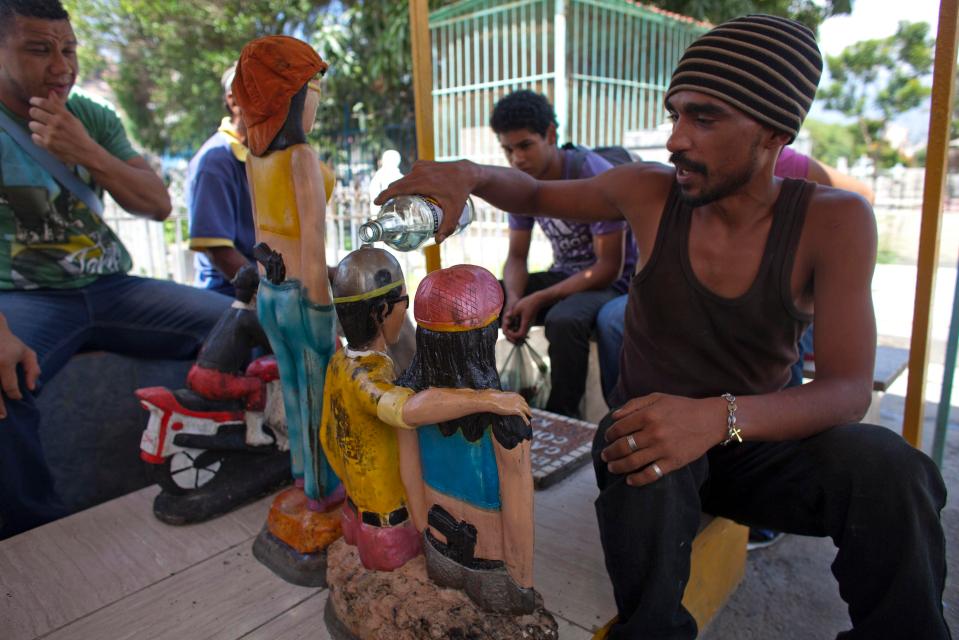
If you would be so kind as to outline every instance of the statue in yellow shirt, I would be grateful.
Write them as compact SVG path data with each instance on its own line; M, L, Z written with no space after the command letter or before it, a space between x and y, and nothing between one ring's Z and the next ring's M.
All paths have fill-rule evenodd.
M345 486L347 499L341 515L345 541L356 546L364 567L389 572L420 553L422 532L427 511L415 428L420 425L454 419L478 412L519 416L528 423L530 410L520 395L489 389L478 391L470 389L430 388L417 392L394 384L393 364L385 352L387 344L395 343L409 306L402 271L396 259L386 251L366 246L348 255L338 266L333 284L334 303L348 346L333 356L327 370L321 440L327 459Z

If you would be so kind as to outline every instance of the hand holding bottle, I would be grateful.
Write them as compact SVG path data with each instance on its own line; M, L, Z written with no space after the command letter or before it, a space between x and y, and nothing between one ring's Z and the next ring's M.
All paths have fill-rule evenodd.
M362 243L370 243L380 241L399 251L412 251L423 245L429 238L434 236L444 220L448 217L435 200L426 196L409 196L403 195L388 200L372 218L359 227L358 234ZM457 233L469 225L473 218L473 208L471 200L467 197L466 204L458 217L458 221L453 233Z
M474 163L464 160L453 162L416 161L410 172L402 178L392 183L375 199L374 203L380 205L395 197L403 195L425 195L435 200L443 212L463 211L468 197L476 184L478 167ZM444 217L435 233L435 241L439 243L455 233L459 224L459 217L451 215Z

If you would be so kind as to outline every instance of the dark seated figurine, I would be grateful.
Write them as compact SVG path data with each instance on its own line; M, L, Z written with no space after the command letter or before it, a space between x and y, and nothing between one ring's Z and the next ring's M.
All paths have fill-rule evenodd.
M246 265L239 270L233 280L236 300L228 311L223 314L202 346L196 362L188 374L187 383L189 388L205 398L216 400L243 400L246 419L246 442L251 445L272 444L275 439L263 432L264 413L266 402L266 381L255 375L247 375L246 369L254 349L270 352L270 344L258 320L254 297L259 285L259 276L254 265Z
M162 387L149 387L136 391L142 406L151 413L141 441L141 457L150 467L162 490L154 502L154 513L160 520L172 524L199 522L225 513L290 481L288 442L278 373L274 357L267 356L251 361L255 350L269 351L269 344L257 320L255 296L259 279L256 268L251 265L242 268L233 279L237 299L219 320L205 342L187 378L188 389L172 391Z

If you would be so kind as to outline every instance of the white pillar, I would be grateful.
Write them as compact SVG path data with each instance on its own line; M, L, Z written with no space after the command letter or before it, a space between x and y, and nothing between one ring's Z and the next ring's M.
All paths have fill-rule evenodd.
M555 9L553 34L554 38L554 67L553 78L554 82L553 103L558 123L558 143L562 144L562 140L570 141L570 133L567 128L568 122L568 105L566 59L566 5L565 0L555 0Z

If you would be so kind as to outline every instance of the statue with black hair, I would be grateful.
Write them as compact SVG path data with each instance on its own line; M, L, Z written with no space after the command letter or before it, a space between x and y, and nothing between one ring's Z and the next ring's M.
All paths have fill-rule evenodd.
M439 585L463 589L476 604L487 611L516 614L531 613L537 605L533 584L533 485L530 456L532 432L529 422L513 416L476 412L418 429L423 507L428 508L424 545L429 575ZM495 277L481 266L459 265L429 274L420 284L416 294L414 315L417 323L417 350L409 369L397 382L416 390L440 386L493 391L501 388L494 358L503 293Z
M332 638L450 637L466 626L484 637L515 637L520 628L529 638L555 638L556 623L542 608L537 612L531 587L532 543L532 480L529 455L531 431L529 406L520 395L501 391L492 358L502 294L496 280L486 270L464 266L439 272L439 276L484 273L475 296L437 286L424 298L435 304L437 293L463 293L440 302L454 312L458 338L447 342L423 339L418 328L418 348L411 370L397 381L386 347L395 342L410 303L398 260L385 250L366 246L346 256L337 268L333 284L334 301L347 346L331 358L326 379L321 440L328 459L346 487L347 500L342 510L343 541L330 547L326 624ZM448 562L434 563L419 556L424 545L450 552ZM396 601L386 617L369 605L386 597ZM422 442L445 436L455 445L443 452ZM450 496L439 496L435 486L456 487ZM447 484L430 483L436 473L447 476ZM422 284L416 298L417 319L424 289ZM457 569L483 575L464 579ZM478 495L479 508L472 508L470 501ZM435 272L423 282L437 283ZM499 487L511 494L500 500ZM515 568L518 583L507 573ZM496 432L497 444L490 440L491 430ZM452 453L444 463L436 457ZM469 310L478 303L479 316ZM447 588L464 591L453 595Z

